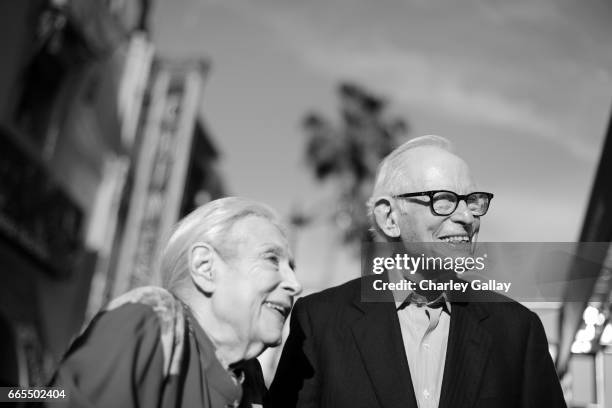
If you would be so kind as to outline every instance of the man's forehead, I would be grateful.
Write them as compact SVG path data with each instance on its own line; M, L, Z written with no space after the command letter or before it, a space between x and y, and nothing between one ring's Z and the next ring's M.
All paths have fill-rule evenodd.
M228 234L228 238L237 246L246 245L253 248L272 247L277 247L287 252L288 246L288 241L284 232L277 224L266 218L258 216L247 216L234 223Z
M435 189L470 189L475 187L469 168L465 161L454 154L443 149L433 146L423 146L411 150L404 153L399 167L397 172L400 179L400 185L405 189L409 189L412 191L421 191Z

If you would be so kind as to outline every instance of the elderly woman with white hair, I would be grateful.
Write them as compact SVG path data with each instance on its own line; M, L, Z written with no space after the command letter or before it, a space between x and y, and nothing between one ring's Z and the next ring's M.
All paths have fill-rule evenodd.
M161 271L163 286L138 288L114 300L95 318L82 336L74 343L57 371L52 385L64 389L68 406L131 407L228 407L249 406L253 399L241 405L244 370L254 367L247 362L262 353L266 348L281 344L283 325L301 288L295 277L291 255L285 231L275 215L268 207L253 201L232 197L213 201L195 210L178 223L170 237L162 255Z

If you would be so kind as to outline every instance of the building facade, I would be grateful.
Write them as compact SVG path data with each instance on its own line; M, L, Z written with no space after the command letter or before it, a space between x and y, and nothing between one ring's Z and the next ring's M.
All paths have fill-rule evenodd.
M156 276L146 269L153 265L160 238L179 217L197 205L223 194L222 182L215 165L218 155L199 116L199 100L208 64L198 61L180 63L156 59L147 23L151 7L150 0L26 0L0 2L0 49L3 56L0 71L0 273L0 385L40 386L48 380L55 366L81 327L109 298L135 285L154 282Z

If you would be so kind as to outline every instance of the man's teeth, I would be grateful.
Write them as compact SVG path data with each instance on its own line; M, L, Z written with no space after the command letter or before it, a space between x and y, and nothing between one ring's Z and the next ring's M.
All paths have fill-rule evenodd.
M451 236L440 239L442 240L442 241L451 243L468 242L470 241L468 236Z
M288 312L288 310L287 308L282 306L275 303L269 302L264 302L264 305L271 308L276 310L284 316L287 316Z

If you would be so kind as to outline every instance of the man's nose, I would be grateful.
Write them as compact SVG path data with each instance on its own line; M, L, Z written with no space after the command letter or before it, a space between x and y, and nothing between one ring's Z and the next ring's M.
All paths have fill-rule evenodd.
M458 204L457 208L455 210L451 216L451 219L456 222L461 223L466 225L470 225L474 223L476 219L473 214L471 210L469 209L465 200L461 200Z
M302 291L302 287L297 278L295 272L292 268L288 267L284 269L284 274L282 283L282 287L289 292L291 296L295 296L299 295Z

